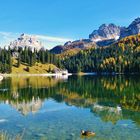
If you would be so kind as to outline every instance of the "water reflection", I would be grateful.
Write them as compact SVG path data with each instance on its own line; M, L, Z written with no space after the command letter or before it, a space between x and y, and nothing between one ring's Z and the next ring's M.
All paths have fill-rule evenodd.
M119 120L126 119L130 119L134 121L139 125L140 125L140 84L140 78L136 77L129 77L121 76L107 77L85 76L80 77L72 76L71 77L62 79L59 77L55 78L47 77L17 77L7 78L3 80L0 84L0 103L8 104L24 115L27 115L31 113L37 113L42 106L46 99L52 99L58 102L65 102L69 106L73 105L77 107L88 108L97 116L98 116L105 122L110 121L114 124Z

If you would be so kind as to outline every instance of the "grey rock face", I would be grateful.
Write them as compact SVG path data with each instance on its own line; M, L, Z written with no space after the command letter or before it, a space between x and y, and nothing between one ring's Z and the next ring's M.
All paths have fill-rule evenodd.
M139 34L140 32L140 18L136 18L126 29L125 27L121 29L120 38L123 38L127 36Z
M24 50L25 47L30 48L33 52L34 50L35 49L39 51L42 47L43 49L43 47L40 41L34 36L24 34L20 34L22 35L17 39L14 41L10 43L9 47L14 49L15 48L23 48Z
M89 36L90 39L95 42L106 40L114 39L117 40L120 36L120 27L115 25L116 24L110 24L108 25L104 24L100 26L98 30L94 30Z
M136 18L128 27L121 27L117 26L114 24L110 24L108 25L104 24L100 26L98 30L94 30L89 36L89 37L92 41L97 43L98 46L106 46L111 44L115 42L116 42L116 40L132 35L135 35L140 33L140 18Z

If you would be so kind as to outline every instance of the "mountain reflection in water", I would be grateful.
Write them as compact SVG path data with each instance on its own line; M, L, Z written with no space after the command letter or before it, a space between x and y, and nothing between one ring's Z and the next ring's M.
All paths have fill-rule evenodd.
M139 125L140 125L140 86L140 78L134 77L135 76L126 78L125 76L104 77L88 76L76 77L78 76L71 76L67 79L65 79L46 77L16 77L8 78L4 79L4 81L0 83L0 102L3 102L4 104L8 104L17 110L24 115L28 115L30 113L37 113L46 99L52 99L58 102L64 102L70 106L72 105L77 107L88 108L94 113L100 117L104 121L110 121L115 124L118 120L125 119L130 119L134 121Z

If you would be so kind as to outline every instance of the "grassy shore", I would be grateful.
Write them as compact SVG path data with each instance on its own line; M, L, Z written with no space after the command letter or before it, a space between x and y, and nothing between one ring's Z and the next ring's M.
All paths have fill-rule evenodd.
M51 64L45 64L37 63L33 66L30 66L26 64L21 63L19 67L16 66L16 64L13 64L12 68L12 72L9 74L43 74L52 73L53 72L55 68L57 68L55 65Z

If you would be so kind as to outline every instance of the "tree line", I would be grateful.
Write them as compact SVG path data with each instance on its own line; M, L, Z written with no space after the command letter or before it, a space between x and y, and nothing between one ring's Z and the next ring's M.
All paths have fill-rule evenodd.
M52 64L56 65L56 66L61 68L61 62L59 58L54 54L52 54L47 50L42 48L41 50L37 51L36 49L32 50L28 47L26 47L23 49L19 47L20 48L16 48L12 49L11 48L5 49L6 48L2 49L1 47L0 52L0 73L11 73L12 71L13 62L13 58L17 60L17 64L16 65L14 64L15 67L20 67L21 64L24 64L31 67L35 65L36 62L44 64L49 63L47 64Z
M9 47L8 51L5 47L4 49L0 49L0 73L10 73L12 70L12 60L11 51Z
M74 73L81 72L88 72L107 73L114 73L112 72L119 73L140 73L140 35L137 35L133 36L127 37L112 45L107 47L102 47L96 48L98 49L93 48L86 50L82 50L77 54L73 56L69 57L66 57L62 62L65 68Z
M106 47L91 48L89 49L79 51L81 52L76 53L73 55L63 56L63 54L57 55L51 53L47 50L46 49L42 49L38 51L34 49L35 50L32 50L28 47L23 48L25 49L18 47L20 48L16 49L18 48L10 49L11 48L5 49L6 48L0 49L0 73L11 73L13 62L12 64L13 56L14 58L16 53L17 53L16 60L17 58L17 63L16 67L21 67L19 66L23 63L29 66L34 66L36 62L46 64L46 63L50 64L50 63L55 65L59 68L67 69L68 71L73 73L82 72L87 72L108 73L140 73L140 35L136 35L134 36L130 36L125 38L110 46ZM63 57L60 56L62 55Z
M18 64L17 66L19 67L21 63L25 63L29 65L30 66L34 66L36 62L44 64L49 63L50 65L50 63L55 65L59 67L61 67L60 62L58 58L55 54L51 54L48 50L42 48L41 50L37 51L36 49L32 50L28 47L23 48L25 49L20 48L17 50L18 54L17 61L18 59ZM15 50L12 50L12 52L15 52Z

